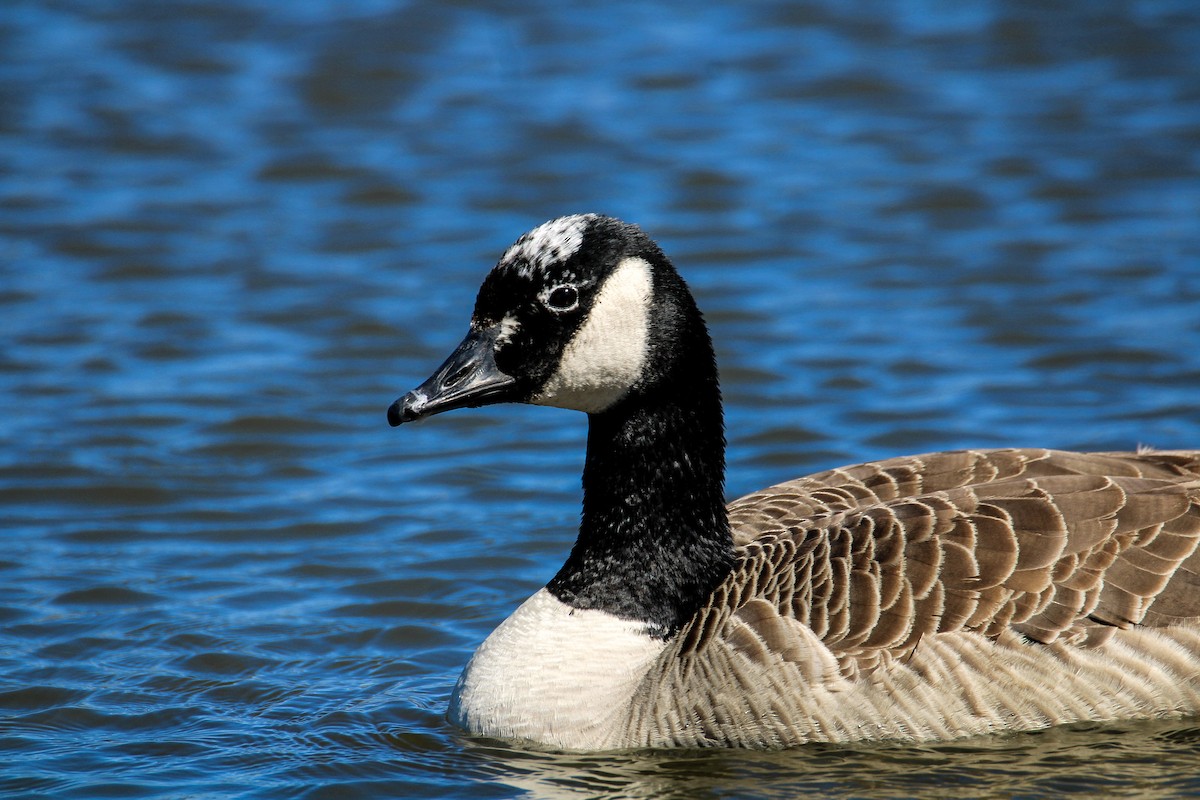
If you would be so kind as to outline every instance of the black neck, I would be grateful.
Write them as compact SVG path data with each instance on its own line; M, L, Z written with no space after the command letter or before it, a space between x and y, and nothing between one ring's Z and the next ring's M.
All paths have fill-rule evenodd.
M663 638L673 635L707 600L714 588L727 576L733 565L732 542L723 494L724 442L720 395L711 350L702 350L692 359L674 363L664 379L622 401L608 411L590 416L587 457L583 476L584 502L579 536L566 563L547 587L556 597L573 607L603 610L622 618L646 622L651 634Z

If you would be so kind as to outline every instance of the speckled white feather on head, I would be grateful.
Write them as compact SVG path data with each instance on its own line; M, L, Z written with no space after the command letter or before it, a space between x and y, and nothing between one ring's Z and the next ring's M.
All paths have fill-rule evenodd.
M544 269L551 264L567 260L581 247L584 233L590 223L598 217L594 214L582 214L563 217L549 221L523 235L505 252L499 263L516 263L518 274L526 278L531 277L532 269Z
M501 346L508 343L520 328L520 320L511 314L505 316L500 323L500 330L496 339L496 346Z

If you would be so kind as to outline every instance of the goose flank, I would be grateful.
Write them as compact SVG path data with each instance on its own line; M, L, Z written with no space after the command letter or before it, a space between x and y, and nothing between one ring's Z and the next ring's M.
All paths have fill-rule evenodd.
M1195 714L1200 706L1200 452L1075 453L1031 448L943 452L843 467L766 488L725 505L723 419L716 364L707 328L687 286L664 253L638 226L588 213L552 220L523 235L505 252L481 285L466 338L431 377L388 408L389 423L399 425L454 409L512 401L569 408L589 414L582 515L577 539L560 571L483 641L455 687L448 715L468 732L567 750L715 746L778 748L816 741L937 740L1074 722Z

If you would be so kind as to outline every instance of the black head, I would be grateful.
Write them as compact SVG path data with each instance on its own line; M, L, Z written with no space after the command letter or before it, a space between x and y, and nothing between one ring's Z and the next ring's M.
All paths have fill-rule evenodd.
M529 231L509 248L481 284L467 337L428 381L396 401L387 412L390 424L397 425L452 409L504 402L526 402L600 413L663 374L677 339L693 318L709 351L708 337L685 285L660 249L640 228L609 217L590 214L558 218Z

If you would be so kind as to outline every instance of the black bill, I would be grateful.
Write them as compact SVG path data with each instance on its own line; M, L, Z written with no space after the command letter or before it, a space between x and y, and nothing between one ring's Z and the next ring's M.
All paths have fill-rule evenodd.
M394 402L389 408L387 413L389 424L395 426L458 408L475 407L514 400L515 379L499 370L494 361L495 342L500 330L498 325L482 330L472 330L434 374L423 383Z

